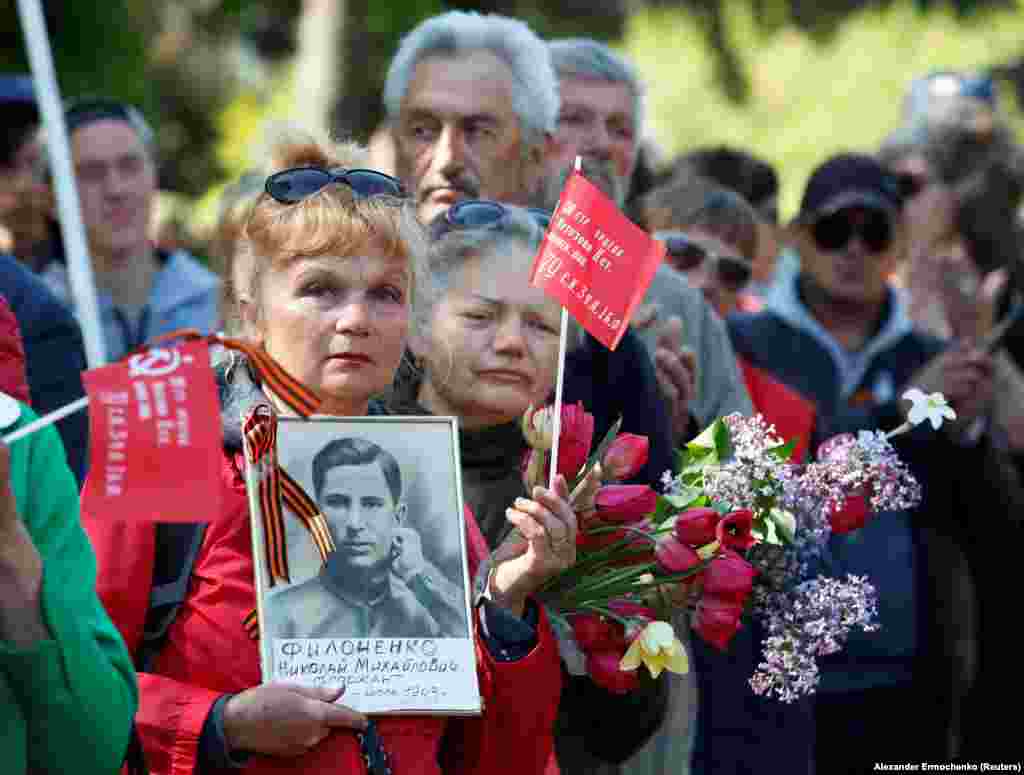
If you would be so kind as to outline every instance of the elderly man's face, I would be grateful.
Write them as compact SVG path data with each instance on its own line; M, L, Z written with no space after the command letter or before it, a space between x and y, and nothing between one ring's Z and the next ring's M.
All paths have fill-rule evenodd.
M138 133L128 123L117 120L99 120L77 129L70 140L84 223L92 235L101 235L113 259L134 256L147 246L151 207L155 195L157 178L154 164Z
M318 501L335 542L336 550L327 558L328 570L333 576L344 577L353 571L366 572L389 563L396 521L396 505L378 459L366 464L338 466L327 470Z
M549 168L549 176L556 179L572 166L576 155L583 157L585 175L621 205L629 188L629 183L636 165L638 152L634 96L626 84L586 78L564 77L559 82L561 105Z
M429 56L417 64L401 106L395 133L397 170L399 175L416 194L421 221L428 223L459 200L470 198L487 198L517 204L528 204L543 172L542 152L539 147L524 154L520 122L512 106L514 84L512 71L503 61L489 51L477 50L458 56Z

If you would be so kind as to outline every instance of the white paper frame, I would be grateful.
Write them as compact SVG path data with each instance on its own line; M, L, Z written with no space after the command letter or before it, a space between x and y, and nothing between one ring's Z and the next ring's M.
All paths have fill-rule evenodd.
M310 472L314 455L330 440L346 437L366 438L392 453L402 470L402 498L407 506L407 526L419 526L424 556L434 567L459 568L465 629L458 637L413 638L400 635L358 638L339 633L335 637L283 639L275 635L276 624L274 599L284 589L317 582L307 574L310 555L318 567L320 562L309 533L283 503L291 584L269 584L257 474L247 465L246 476L252 531L262 674L265 682L279 680L318 686L346 686L346 690L339 702L367 714L479 715L482 710L477 674L469 568L463 500L457 418L426 416L377 416L353 418L314 417L309 419L278 417L278 463L314 498ZM442 514L447 538L424 536L421 528L428 524L437 531L436 514ZM448 554L457 547L457 557L439 563L435 544L448 542ZM414 511L428 498L431 510L425 514Z

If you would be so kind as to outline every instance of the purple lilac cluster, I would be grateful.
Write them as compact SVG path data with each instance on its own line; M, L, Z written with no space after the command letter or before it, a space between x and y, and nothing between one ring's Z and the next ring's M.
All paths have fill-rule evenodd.
M868 495L872 511L901 510L912 508L920 502L922 495L920 486L907 467L900 459L884 433L876 431L861 431L857 436L842 434L824 443L819 451L819 460L806 466L799 478L800 496L823 501L825 509L841 506L849 494L861 491Z
M787 482L793 478L794 467L769 451L784 444L776 435L775 428L760 415L745 417L737 413L722 418L730 434L733 451L731 459L706 470L704 474L704 492L713 503L725 506L731 510L746 509L761 512L775 505L782 496Z
M803 582L787 594L777 593L769 600L765 614L766 637L763 643L763 659L749 683L756 694L768 697L773 695L783 702L791 702L814 692L819 680L817 658L840 651L854 628L869 632L877 629L877 593L866 577L848 575L845 580L820 577Z

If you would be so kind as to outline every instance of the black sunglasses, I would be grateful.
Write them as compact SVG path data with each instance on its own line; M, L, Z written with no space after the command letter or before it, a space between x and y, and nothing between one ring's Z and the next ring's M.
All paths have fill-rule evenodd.
M360 198L367 198L377 196L385 196L401 198L405 196L405 192L399 180L376 170L366 169L347 170L339 168L329 170L317 167L297 167L278 172L267 178L264 191L278 202L284 204L295 204L320 191L327 186L336 183L341 183L347 186Z
M864 211L861 217L855 217L847 210L841 210L818 219L812 225L813 238L820 249L827 252L843 250L855 235L859 235L863 243L870 253L875 254L883 252L891 245L893 235L892 224L888 216L881 211L869 209Z
M745 287L751 278L752 270L751 262L739 256L716 253L680 232L658 232L653 236L665 244L667 259L670 265L678 271L685 272L698 268L707 261L712 261L721 285L731 291L738 291Z
M502 203L491 200L471 199L460 201L451 207L433 221L431 227L431 239L437 241L452 231L477 230L491 230L500 231L515 228L515 223L512 219L512 211ZM531 220L540 230L541 234L546 231L550 222L550 214L541 208L521 208L529 215ZM532 239L539 240L541 235L531 234Z

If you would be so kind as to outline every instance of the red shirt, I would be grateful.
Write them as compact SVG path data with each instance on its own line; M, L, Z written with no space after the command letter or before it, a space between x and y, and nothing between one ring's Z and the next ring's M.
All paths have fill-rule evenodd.
M242 621L255 604L251 530L243 481L233 459L225 458L222 471L225 489L222 514L207 529L194 569L189 594L169 631L167 644L154 662L155 673L139 673L140 707L136 721L152 775L193 775L201 729L212 706L222 694L239 692L261 683L258 643L249 638ZM380 717L377 724L395 775L437 775L441 773L515 775L542 771L552 752L552 730L561 688L560 662L556 641L546 619L540 614L537 646L523 660L500 663L491 657L478 633L476 649L484 713L480 718ZM97 554L99 595L132 651L138 645L143 627L153 569L154 529L152 524L104 522L102 515L82 516ZM355 735L340 729L301 757L252 756L241 771L247 773L365 773ZM486 553L486 545L472 514L466 510L471 576Z

